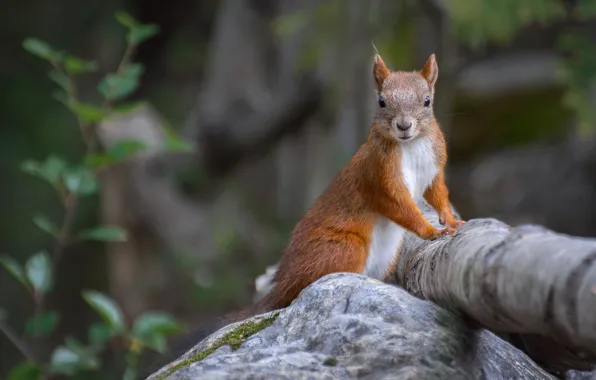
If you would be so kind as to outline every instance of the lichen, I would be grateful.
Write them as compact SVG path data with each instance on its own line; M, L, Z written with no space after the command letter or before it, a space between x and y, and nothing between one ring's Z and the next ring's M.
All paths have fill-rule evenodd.
M261 318L243 323L234 329L228 332L216 341L209 347L178 363L174 365L171 365L165 373L157 377L158 380L163 380L180 369L188 366L191 364L202 360L221 347L227 345L234 351L240 348L243 343L251 336L264 329L272 325L279 315L279 311L268 318Z
M323 363L323 365L328 366L336 366L338 361L337 360L335 357L327 357Z

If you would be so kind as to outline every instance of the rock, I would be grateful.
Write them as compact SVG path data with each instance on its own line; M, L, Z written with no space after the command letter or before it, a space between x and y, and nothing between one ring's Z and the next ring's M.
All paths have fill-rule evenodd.
M150 380L165 379L192 380L209 379L390 379L396 380L415 379L484 379L489 380L512 379L556 379L534 363L520 351L488 331L471 327L461 318L431 303L414 297L400 288L358 274L336 273L324 277L307 287L289 308L259 316L225 327L200 343L176 361L150 376Z

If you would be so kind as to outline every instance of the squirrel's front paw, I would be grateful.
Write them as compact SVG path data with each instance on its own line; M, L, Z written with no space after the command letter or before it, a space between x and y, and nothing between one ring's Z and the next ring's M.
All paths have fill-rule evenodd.
M462 227L466 224L466 221L454 219L448 223L449 226L456 229L460 229Z
M431 232L426 235L428 236L424 236L425 241L426 240L434 240L439 238L443 236L452 235L456 232L456 229L455 229L451 227L446 227L446 228L438 230L439 229L435 229Z
M439 223L442 225L446 225L452 228L457 229L461 228L466 222L462 220L459 220L451 216L447 217L443 215L439 215Z
M457 230L457 229L450 226L447 227L438 231L440 235L441 236L454 235Z

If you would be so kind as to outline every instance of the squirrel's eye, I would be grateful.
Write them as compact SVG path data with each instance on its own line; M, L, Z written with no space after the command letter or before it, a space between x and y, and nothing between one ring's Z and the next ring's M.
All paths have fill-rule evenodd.
M384 98L381 95L379 98L379 103L380 107L384 108L386 106Z
M430 99L431 98L427 96L424 101L424 106L427 107L429 106L431 101Z

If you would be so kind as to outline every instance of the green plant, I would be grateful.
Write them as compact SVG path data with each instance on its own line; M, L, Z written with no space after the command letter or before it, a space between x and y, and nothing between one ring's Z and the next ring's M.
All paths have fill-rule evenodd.
M572 21L568 27L564 27L557 37L555 49L562 55L558 62L561 82L565 89L562 103L576 114L579 133L593 133L596 125L596 113L592 108L593 94L596 78L596 60L595 45L585 28L574 26L574 21L584 21L593 19L596 15L596 2L592 0L579 0L567 8L565 2L558 0L529 0L521 2L513 0L485 0L481 1L449 0L446 4L446 9L453 21L455 37L473 49L481 49L491 42L502 44L510 43L524 27L534 24L547 26L561 21Z
M62 222L57 223L41 213L33 217L34 224L55 239L51 250L42 250L32 256L22 265L8 255L0 256L0 264L27 289L35 305L34 314L26 321L24 335L31 339L43 338L51 335L60 321L59 311L46 309L45 300L55 284L56 271L65 247L85 240L107 241L123 241L127 239L127 232L118 226L104 225L81 231L72 231L79 199L95 194L98 188L97 170L117 163L144 148L138 141L124 140L107 149L102 149L96 137L96 126L108 118L131 109L132 104L117 104L136 90L144 70L142 65L131 60L138 45L158 33L158 26L141 24L124 12L118 12L115 19L127 29L126 39L127 47L115 72L106 74L96 87L103 98L102 103L98 105L81 100L75 80L79 76L99 70L98 62L85 60L54 48L38 38L26 38L22 47L32 54L49 62L52 68L48 76L60 87L53 96L74 114L86 149L85 154L80 163L72 164L57 155L51 155L43 161L26 160L20 167L23 171L41 179L55 191L64 209ZM101 316L102 322L89 326L87 344L69 336L45 358L37 352L33 352L6 323L6 312L0 309L0 329L22 353L26 360L12 369L6 380L22 380L47 378L52 375L72 376L80 372L97 370L101 367L100 355L111 341L119 340L126 349L126 366L123 379L136 379L136 367L141 353L146 349L163 352L166 347L166 336L180 331L182 327L168 313L149 311L139 315L128 327L118 305L106 295L94 290L84 290L81 297ZM170 131L165 131L168 138L164 149L171 150L190 149L188 145Z

